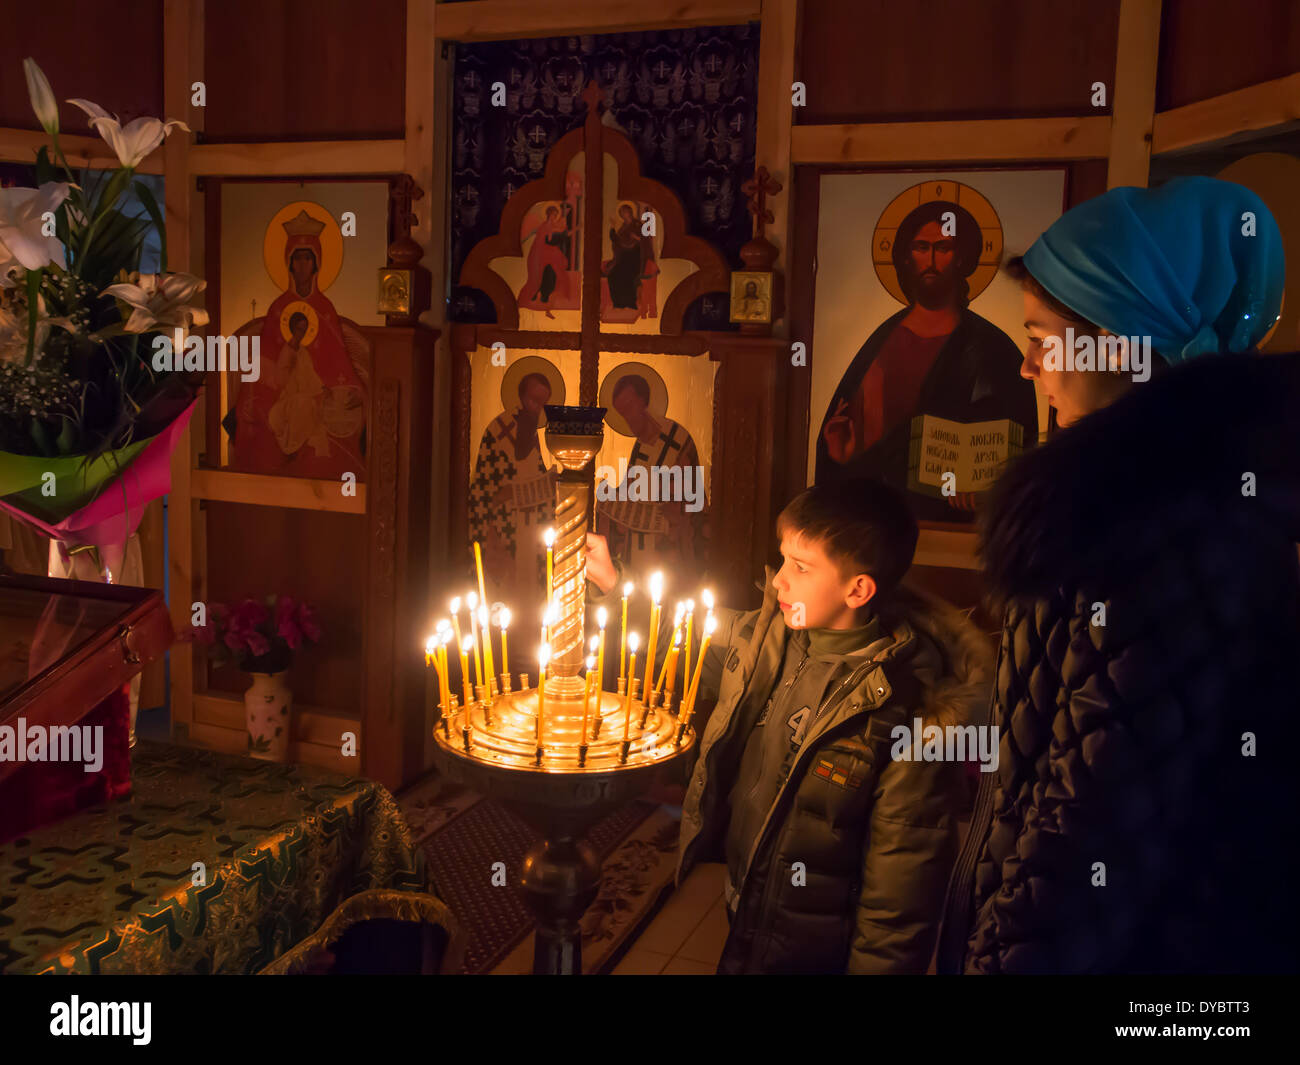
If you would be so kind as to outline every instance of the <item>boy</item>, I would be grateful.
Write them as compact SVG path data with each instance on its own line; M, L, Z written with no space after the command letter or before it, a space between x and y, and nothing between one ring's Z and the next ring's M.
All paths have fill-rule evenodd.
M718 700L702 734L683 808L676 885L701 861L726 860L729 931L718 973L924 973L930 960L967 790L962 762L891 759L891 749L911 753L913 744L897 742L897 727L966 725L987 712L990 678L985 640L955 609L899 585L912 559L919 531L900 494L876 481L854 480L806 489L785 508L776 522L784 562L777 573L768 568L762 607L744 612L721 609L701 676L699 697ZM623 580L622 566L611 563L603 538L591 536L586 555L591 602L612 602ZM666 610L657 646L666 649L671 639L672 611Z

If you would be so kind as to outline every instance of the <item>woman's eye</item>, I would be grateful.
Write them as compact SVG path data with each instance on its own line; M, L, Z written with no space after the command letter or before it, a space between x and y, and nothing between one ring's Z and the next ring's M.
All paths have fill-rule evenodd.
M800 566L796 565L796 568L799 573L806 573L807 571L805 567Z

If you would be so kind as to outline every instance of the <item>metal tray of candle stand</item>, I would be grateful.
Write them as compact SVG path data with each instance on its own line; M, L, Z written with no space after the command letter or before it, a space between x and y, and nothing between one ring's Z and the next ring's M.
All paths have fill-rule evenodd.
M536 922L533 973L537 975L581 975L581 917L598 895L602 862L584 835L590 826L624 803L648 791L656 772L685 755L695 742L695 731L688 727L677 745L678 718L661 709L646 714L648 729L639 733L644 750L630 752L627 763L620 763L623 698L611 693L600 693L608 738L602 746L614 749L614 755L589 759L586 767L577 766L577 735L571 744L555 743L555 756L539 767L528 760L526 741L516 741L517 750L485 750L471 738L471 755L464 751L463 709L451 717L445 734L441 722L435 729L435 763L448 778L485 796L501 801L544 837L525 856L519 885ZM513 696L499 696L493 706L494 715L518 714L536 719L536 688ZM471 736L483 737L484 707L473 703L469 712L474 724ZM662 746L645 748L653 736L667 736ZM644 708L634 703L633 722L638 723ZM548 693L546 712L549 719L552 704Z

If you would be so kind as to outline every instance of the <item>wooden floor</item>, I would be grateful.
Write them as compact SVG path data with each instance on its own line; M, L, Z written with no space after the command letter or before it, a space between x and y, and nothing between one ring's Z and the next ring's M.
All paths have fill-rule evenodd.
M613 975L714 975L728 932L723 891L725 868L724 863L709 863L695 867L678 890L673 893L646 929L636 940L613 971Z

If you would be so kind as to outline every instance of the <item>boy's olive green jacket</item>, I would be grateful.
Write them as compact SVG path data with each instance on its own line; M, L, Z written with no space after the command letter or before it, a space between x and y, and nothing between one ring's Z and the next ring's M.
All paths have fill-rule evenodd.
M957 847L957 821L969 805L965 766L960 762L891 759L891 749L903 749L896 726L968 726L986 723L990 699L992 647L959 610L916 590L900 589L880 620L887 635L870 646L861 666L831 687L744 864L737 907L719 965L719 973L924 973L932 955L948 878ZM718 622L701 675L699 699L718 699L698 746L683 808L676 875L678 887L698 861L726 861L722 849L730 816L729 799L747 740L777 681L788 636L767 567L762 607L751 611L714 610ZM666 647L671 639L671 612L666 611L657 646ZM614 592L602 597L592 585L592 603L616 602ZM965 729L968 750L973 751L974 729Z

